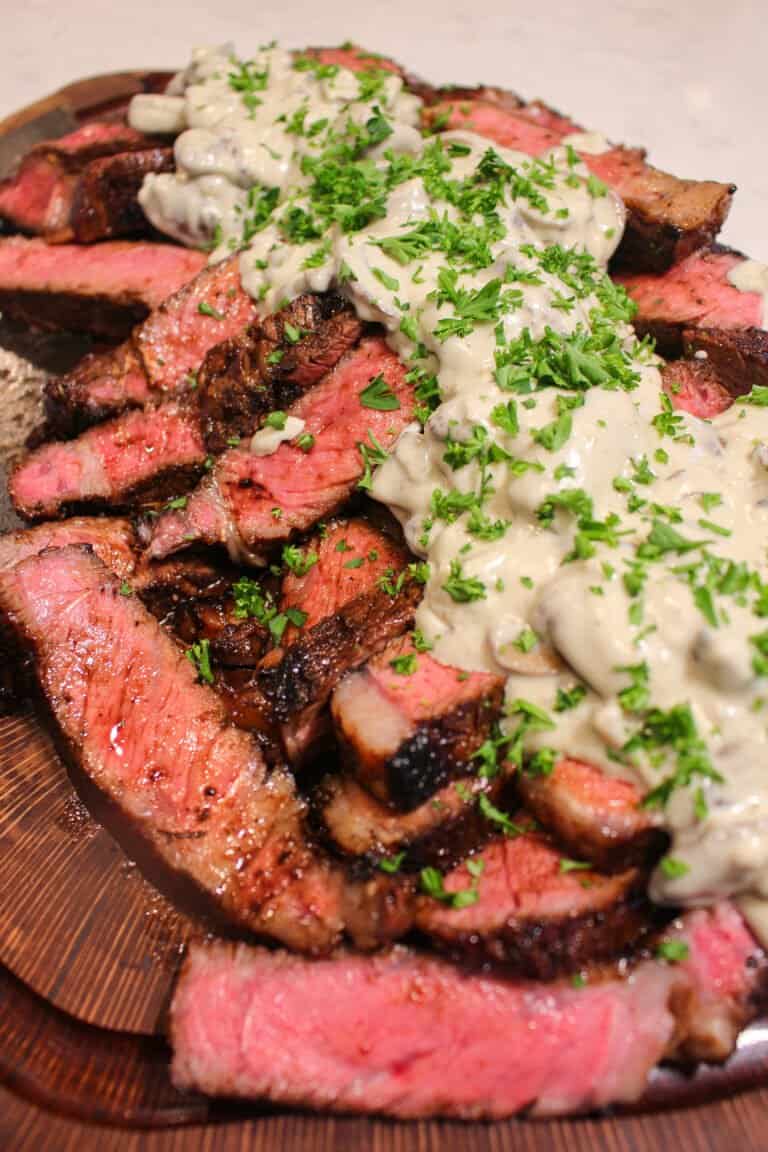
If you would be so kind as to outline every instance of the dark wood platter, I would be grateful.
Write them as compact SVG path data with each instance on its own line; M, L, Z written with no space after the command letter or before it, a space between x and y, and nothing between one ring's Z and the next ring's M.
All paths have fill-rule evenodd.
M165 1013L185 941L209 929L199 912L150 883L134 862L136 845L81 780L70 778L40 722L31 712L0 718L0 1147L11 1152L82 1149L159 1152L178 1150L317 1152L368 1149L385 1152L646 1152L678 1147L688 1152L768 1152L768 1019L751 1026L725 1069L704 1068L692 1077L665 1070L656 1076L640 1106L630 1114L559 1121L515 1121L493 1125L432 1122L401 1124L350 1117L324 1117L215 1102L178 1093L170 1083L164 1031ZM72 84L0 123L0 179L33 143L67 132L80 121L121 106L134 92L155 89L166 75L136 71L99 76ZM48 365L57 351L32 347ZM0 531L12 526L8 513L0 510ZM0 371L0 403L5 402Z

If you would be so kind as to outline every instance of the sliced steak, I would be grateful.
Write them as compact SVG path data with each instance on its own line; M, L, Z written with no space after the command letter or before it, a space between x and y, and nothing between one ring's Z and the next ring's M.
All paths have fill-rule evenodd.
M197 683L193 665L134 596L120 595L120 584L86 549L66 548L28 559L0 576L0 604L33 655L40 686L69 751L95 783L129 815L166 862L210 892L236 922L303 950L325 950L336 941L341 931L341 879L309 846L303 833L303 806L296 796L291 778L276 767L269 773L252 738L227 723L224 706L212 689Z
M674 1035L673 995L686 979L680 970L654 962L643 964L626 980L606 979L578 989L566 984L515 983L485 975L469 975L448 963L400 949L372 959L348 954L312 963L288 954L221 943L191 947L172 1005L173 1080L178 1087L218 1095L265 1098L287 1104L341 1111L380 1113L401 1117L451 1116L501 1118L529 1109L538 1115L570 1114L637 1099L644 1092L649 1072L662 1058Z
M283 652L278 650L265 659L257 678L258 689L269 702L273 714L279 723L286 755L293 762L299 762L318 751L330 729L327 706L333 692L346 673L360 665L412 626L415 610L421 597L421 586L409 579L395 595L379 588L357 597L306 631L302 637Z
M499 797L506 782L500 777L490 780L476 775L466 776L445 786L427 801L408 812L401 812L376 799L349 774L331 774L322 780L314 798L320 820L335 847L347 855L377 859L404 856L398 867L410 870L436 864L446 868L462 859L486 837L488 824L477 804L481 796L493 804Z
M686 356L706 356L706 362L721 386L725 388L731 398L746 393L756 385L768 388L768 330L753 327L744 330L712 328L700 328L686 329L683 334L683 345Z
M656 826L649 813L640 807L642 794L633 783L604 773L598 767L566 758L556 764L551 774L534 776L524 772L518 777L518 789L527 809L574 855L583 855L598 868L611 872L635 865L649 865L663 853L667 842L666 834Z
M49 242L65 241L73 238L71 223L72 206L81 174L91 162L103 157L147 148L151 141L124 123L92 121L59 139L38 144L23 158L14 177L0 184L0 217L20 230L45 236Z
M190 645L204 641L208 643L212 666L241 669L256 667L271 643L271 635L267 626L254 618L241 618L231 595L231 588L227 587L223 595L209 600L194 600L181 603L169 622L174 632Z
M723 225L735 187L711 181L683 180L647 165L643 150L615 147L600 155L583 153L582 158L589 169L622 197L628 210L626 229L615 258L616 266L639 272L660 272L714 239ZM536 156L560 144L568 134L583 131L576 123L538 104L518 108L493 100L462 97L458 102L450 101L434 104L425 110L426 122L432 126L469 129L504 146Z
M590 171L620 195L627 207L627 222L624 235L613 260L613 267L636 271L661 272L715 240L727 217L736 185L679 178L647 164L642 149L615 148L603 154L584 157Z
M665 932L665 937L682 939L688 946L688 956L681 965L690 982L690 995L680 1006L680 1037L674 1056L681 1060L719 1062L727 1059L735 1049L739 1032L765 1004L768 987L768 970L765 953L759 946L740 913L730 903L719 903L712 908L688 913L676 931Z
M450 897L458 893L468 893L466 906L455 907L427 895L421 896L415 923L435 944L474 962L493 961L523 976L548 980L593 964L613 960L637 945L655 926L644 891L644 876L632 869L617 875L603 875L584 862L570 860L543 834L525 830L526 820L520 817L520 833L495 838L444 878L442 891ZM483 868L479 877L471 873Z
M55 523L45 523L32 528L0 535L0 571L8 570L30 557L36 556L46 548L60 548L77 545L89 545L104 565L122 579L128 578L133 574L136 562L135 549L135 534L129 521L124 519L97 517L81 517Z
M270 548L308 529L320 519L335 512L349 497L365 473L360 445L365 443L372 452L371 435L385 449L390 448L413 415L414 395L404 367L381 338L369 338L344 357L332 372L290 408L290 414L304 421L304 433L315 438L308 452L294 443L284 443L271 455L257 456L246 447L228 450L219 459L213 471L190 498L185 509L163 514L153 527L148 550L153 558L164 557L197 541L209 544L224 544L235 554L260 563ZM394 411L375 410L362 406L360 394L376 376L381 376L400 406Z
M277 313L232 339L216 346L208 354L198 375L200 403L205 422L205 434L209 448L218 453L231 443L233 437L252 434L258 415L271 409L288 406L302 392L319 381L360 339L362 326L351 307L334 294L318 295L305 294L295 299Z
M362 516L335 520L324 526L320 532L312 536L294 555L294 569L286 572L281 589L280 605L282 610L292 609L304 615L301 627L291 624L286 630L281 643L286 646L324 619L332 615L358 596L372 592L387 573L404 571L410 557L408 550Z
M194 279L168 297L134 332L130 340L110 353L87 356L69 375L50 381L46 387L46 412L52 429L61 434L82 428L129 408L188 390L196 385L195 374L206 354L213 346L245 330L255 319L255 305L240 286L237 257L220 264L204 267ZM151 278L152 268L144 265L144 273Z
M676 360L662 365L662 378L663 386L676 409L685 411L701 419L711 419L729 408L733 402L733 395L722 382L720 375L708 359L694 358L687 360ZM742 383L742 391L747 391L749 386Z
M168 296L177 291L199 273L205 262L202 254L168 244L112 242L93 248L74 245L50 246L39 240L16 237L0 240L0 310L11 318L45 329L83 331L109 340L120 339Z
M351 43L346 43L338 47L311 47L297 55L312 57L325 64L339 66L355 72L366 71L378 69L402 75L402 68L393 60L380 54L371 52Z
M133 152L128 152L92 161L86 168L76 186L73 198L71 220L73 238L79 243L91 243L119 237L140 236L151 230L139 203L138 196L144 177L150 173L171 172L174 168L174 156L172 148L156 147Z
M26 519L56 517L83 506L129 507L139 500L158 499L191 486L203 470L207 452L200 436L198 415L179 403L169 402L154 409L134 410L87 430L74 440L49 442L34 450L14 469L9 479L9 493L16 511Z
M377 798L408 811L425 802L452 777L465 774L467 763L488 736L502 704L504 678L481 672L466 672L437 662L428 653L416 653L410 637L399 637L359 671L345 678L334 693L331 710L343 757L359 781Z
M679 262L661 275L620 275L616 277L637 305L639 310L633 322L640 335L650 335L655 339L658 351L666 357L680 356L683 350L683 335L686 329L762 329L762 297L757 293L741 291L728 281L728 274L745 259L740 253L713 244Z

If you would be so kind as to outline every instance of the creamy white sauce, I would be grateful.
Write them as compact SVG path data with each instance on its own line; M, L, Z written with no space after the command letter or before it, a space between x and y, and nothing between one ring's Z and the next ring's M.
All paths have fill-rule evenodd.
M175 134L182 131L186 126L186 105L183 97L176 97L165 94L138 94L132 98L129 110L129 123L135 130L150 134Z
M768 264L750 259L745 259L733 267L728 274L728 281L740 291L759 294L762 298L762 307L761 326L765 327L768 322Z
M261 428L250 438L250 451L257 456L265 456L270 455L277 451L281 444L293 440L303 432L305 425L305 421L297 417L288 415L282 428L277 428L265 426Z
M768 596L760 597L768 539L768 407L738 405L709 423L662 407L658 362L634 337L626 311L603 271L624 230L624 208L564 146L535 161L466 132L445 133L436 144L417 133L418 103L393 75L369 82L344 69L296 68L290 54L269 46L244 66L228 48L200 52L172 85L171 100L184 99L185 130L176 140L177 173L147 177L140 199L155 226L187 242L215 248L212 259L239 248L242 282L266 313L305 290L343 292L362 318L382 324L391 345L414 372L422 400L433 373L439 403L403 432L390 456L374 473L372 495L396 512L412 549L429 563L429 573L416 621L439 660L507 675L507 735L519 729L521 700L547 713L545 722L528 726L522 739L528 755L581 757L653 790L670 783L654 812L673 837L670 857L652 878L652 895L661 902L698 904L726 895L740 898L757 929L768 920L768 775L764 767L767 734ZM284 429L263 428L252 437L252 451L268 453L301 431L287 421ZM730 275L741 290L767 292L766 271L747 261ZM568 139L584 154L605 151L605 138L582 133ZM366 145L329 167L330 152L363 133ZM344 222L369 197L376 206L353 227ZM583 696L564 711L557 690L571 693L576 684ZM245 102L240 81L244 75L262 77ZM357 199L348 192L354 177L365 187Z

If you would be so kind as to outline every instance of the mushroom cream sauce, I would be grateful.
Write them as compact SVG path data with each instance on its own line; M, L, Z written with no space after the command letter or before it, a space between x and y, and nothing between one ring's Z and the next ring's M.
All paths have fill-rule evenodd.
M646 807L671 834L671 849L652 877L651 893L660 902L694 905L733 895L768 943L768 777L766 755L768 676L768 397L762 388L709 422L675 411L662 391L658 360L631 330L632 307L604 270L623 233L624 210L619 198L588 173L575 150L600 151L601 137L579 135L536 161L463 131L426 137L419 129L420 102L395 74L374 67L359 73L267 46L245 62L227 48L198 51L164 96L137 96L130 119L139 130L175 132L176 173L147 176L139 198L152 224L185 243L209 248L215 261L238 249L243 284L267 314L304 290L343 292L363 319L380 322L416 384L419 420L405 430L387 459L374 440L362 453L375 466L370 494L393 509L428 576L417 622L421 640L443 662L507 675L506 714L494 739L482 748L477 770L488 772L506 755L531 772L548 772L560 754L587 760L642 785ZM386 410L398 402L381 378L367 387L361 404ZM256 433L253 450L266 453L302 430L287 424L280 435Z

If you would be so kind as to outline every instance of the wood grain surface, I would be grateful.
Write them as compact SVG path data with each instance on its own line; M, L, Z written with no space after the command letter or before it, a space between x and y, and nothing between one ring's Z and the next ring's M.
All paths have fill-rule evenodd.
M39 719L29 712L0 720L0 1152L181 1152L337 1152L621 1152L768 1152L768 1088L768 1055L768 1024L754 1026L726 1070L702 1070L694 1079L666 1072L655 1078L640 1114L560 1121L516 1121L494 1125L439 1122L400 1123L277 1112L181 1095L171 1087L163 1032L166 1007L185 940L208 929L202 915L149 882L133 862L132 842L79 779L70 779ZM118 109L134 92L156 88L164 76L131 72L79 81L0 124L0 177L31 144L69 130L86 117Z

